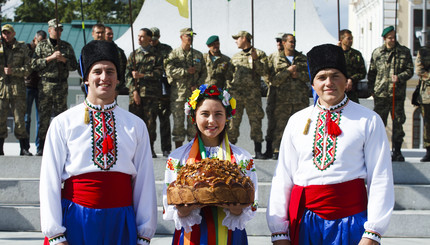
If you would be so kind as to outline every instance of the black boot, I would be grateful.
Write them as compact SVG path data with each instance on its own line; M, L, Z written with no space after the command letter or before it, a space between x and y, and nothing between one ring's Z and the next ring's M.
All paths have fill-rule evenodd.
M255 155L254 159L266 159L266 156L265 158L264 154L261 153L262 143L260 142L254 142L255 146Z
M3 151L4 142L4 138L0 138L0 155L4 155L4 149Z
M272 159L274 160L278 160L279 152L274 152L273 155Z
M151 145L152 158L157 158L157 156L154 150L153 143Z
M430 160L430 147L426 147L426 155L419 161L424 162L429 162Z
M266 141L266 153L265 151L264 156L268 159L272 158L273 154L272 141Z
M30 152L29 151L29 140L28 138L26 139L20 139L19 141L21 150L20 151L20 155L23 156L32 156L34 155Z
M392 154L392 161L395 162L393 161L400 162L404 162L405 160L405 159L401 152L401 147L402 143L394 143L394 148Z
M43 152L44 144L45 140L39 140L39 145L37 151L36 156L43 156Z

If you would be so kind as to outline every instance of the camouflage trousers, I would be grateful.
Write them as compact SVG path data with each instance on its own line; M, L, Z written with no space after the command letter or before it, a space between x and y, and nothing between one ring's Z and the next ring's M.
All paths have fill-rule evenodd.
M275 124L275 118L274 113L276 102L276 94L275 89L277 89L273 87L269 87L268 90L267 98L266 113L268 124L267 131L265 139L268 142L273 142L274 138Z
M172 140L176 142L183 142L185 139L185 135L189 136L188 137L188 141L189 141L195 137L197 131L196 128L190 119L185 117L184 106L184 105L186 101L175 101L171 102L171 109L173 116L174 125L173 126L172 136ZM185 130L185 122L184 124L185 119L187 120L187 130Z
M423 119L423 145L425 148L430 147L430 104L421 104L420 106Z
M11 96L10 98L4 98L0 99L0 138L7 138L8 134L7 129L7 118L10 109L12 111L14 118L14 124L15 122L14 130L14 134L17 139L24 139L29 138L25 128L25 122L26 102L26 98L24 97Z
M405 98L399 98L395 100L394 111L393 130L392 143L402 144L405 133L403 130L403 125L406 121L406 117L404 107L404 102ZM393 103L392 101L392 97L385 98L383 97L374 97L374 111L379 114L382 119L385 126L387 125L387 116L392 114L392 107Z
M129 105L129 111L137 116L142 119L145 123L147 127L151 144L151 148L153 148L153 143L155 142L156 138L156 119L158 111L158 99L153 97L141 97L141 101L139 105L135 104L134 102Z
M39 115L40 125L38 133L39 138L43 143L45 139L47 131L49 127L52 115L54 117L67 110L67 103L68 87L67 80L58 82L59 83L47 82L42 80L39 86Z
M295 113L307 107L309 105L303 104L302 104L280 103L279 103L275 105L274 114L276 115L275 120L275 128L273 132L274 137L272 145L273 149L275 153L279 152L280 145L284 130L287 124L290 117ZM304 123L303 128L306 127Z
M170 100L169 96L160 99L158 105L158 117L160 122L160 126L161 150L164 151L171 151L172 147L171 140L171 132L170 117L171 113L170 106Z
M251 128L250 136L253 141L260 144L263 140L262 131L262 120L264 116L264 112L262 108L262 104L261 97L258 90L258 92L254 97L253 93L246 96L233 96L237 101L236 109L236 113L233 118L230 122L228 134L229 136L229 141L233 143L233 144L237 143L238 138L240 134L239 130L245 108L246 110Z

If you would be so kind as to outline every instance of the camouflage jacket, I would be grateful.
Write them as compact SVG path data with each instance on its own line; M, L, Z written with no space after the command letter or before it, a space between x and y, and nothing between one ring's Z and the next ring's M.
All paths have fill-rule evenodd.
M168 80L171 87L171 101L186 101L187 98L191 96L191 92L192 87L198 86L204 83L207 75L207 71L204 59L202 53L194 49L191 51L186 52L180 47L173 50L164 61L164 65ZM193 64L196 70L194 75L188 74L187 69Z
M124 52L124 50L119 47L115 44L117 49L119 60L119 72L118 70L119 76L119 84L118 84L116 89L121 92L126 91L127 91L126 85L125 74L127 62L127 58Z
M227 83L227 89L237 97L247 95L249 90L252 90L253 92L260 91L261 81L261 77L268 76L268 63L266 54L262 50L256 49L257 54L258 58L253 61L251 55L251 48L247 53L243 50L235 54L231 59L232 66L231 67L233 75L233 79Z
M10 47L8 44L5 49L2 44L0 48L0 98L10 98L11 96L22 97L26 97L26 90L25 85L24 78L29 75L31 71L30 66L30 60L29 53L30 51L25 43L14 40ZM6 77L4 73L4 60L5 50L6 52L7 65L12 69L12 74Z
M153 47L149 46L149 49L145 50L141 47L136 50L134 56L132 52L128 57L126 72L126 77L127 85L131 95L136 89L141 97L161 97L161 84L159 80L161 78L163 71L163 62L161 54L156 51ZM134 66L133 62L135 56L136 62L136 71L144 74L144 77L139 79L137 81L132 77L132 73Z
M158 45L157 46L153 46L157 51L158 52L161 54L163 59L166 59L172 50L171 46L168 45L163 43L158 43Z
M73 71L77 69L78 66L74 51L72 47L68 42L61 40L59 49L62 54L66 59L66 63L58 62L54 60L48 63L46 60L47 57L53 54L56 50L57 46L54 47L49 38L38 43L35 50L33 57L31 61L31 68L39 72L39 74L42 78L47 78L63 80L67 79L69 75L69 71Z
M309 76L307 66L307 57L300 52L295 51L294 58L292 63L288 60L284 53L284 51L280 51L273 56L271 62L269 62L269 70L270 74L269 78L271 82L271 86L275 87L277 92L278 93L283 95L282 97L277 99L280 102L295 104L309 103L309 99L308 97L310 88L309 87ZM296 65L297 73L297 78L293 78L291 72L286 69L292 65Z
M228 56L221 54L221 56L213 56L208 53L204 53L204 58L206 65L208 75L205 81L206 84L215 85L220 88L225 89L226 85L232 78L232 69L228 68L231 66L230 59Z
M364 60L361 53L357 50L351 48L351 49L344 51L345 58L346 62L347 72L348 78L352 79L353 85L353 86L354 91L357 87L358 82L366 77L366 73L367 73L365 65Z
M420 79L421 84L420 88L420 92L419 101L422 104L430 104L430 47L422 47L418 52L416 60L416 72Z
M371 61L368 73L368 83L369 91L378 97L392 97L393 85L391 77L394 73L398 76L399 80L395 87L395 97L401 99L405 99L407 81L413 76L413 64L410 49L397 43L394 49L387 49L385 45L375 49L372 54Z

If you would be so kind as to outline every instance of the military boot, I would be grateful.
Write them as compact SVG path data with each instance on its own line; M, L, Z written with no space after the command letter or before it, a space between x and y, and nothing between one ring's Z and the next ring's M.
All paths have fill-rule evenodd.
M44 144L45 140L41 140L40 139L39 144L37 151L36 156L43 156L43 152Z
M19 141L21 150L20 151L20 155L23 156L32 156L34 155L30 152L29 151L29 140L28 138L26 139L20 139Z
M272 158L273 156L273 154L272 141L266 141L266 153L265 151L264 156L268 159Z
M0 155L4 155L4 149L3 151L4 142L4 138L0 138Z
M430 147L426 147L426 155L419 161L424 162L429 162L430 160Z
M254 159L267 159L264 154L263 155L261 151L262 145L262 143L260 142L254 142L255 148L255 155Z
M151 146L152 158L157 158L157 156L154 150L153 143L151 143Z
M394 143L394 148L392 154L392 162L404 162L405 160L405 159L401 152L401 147L402 143Z

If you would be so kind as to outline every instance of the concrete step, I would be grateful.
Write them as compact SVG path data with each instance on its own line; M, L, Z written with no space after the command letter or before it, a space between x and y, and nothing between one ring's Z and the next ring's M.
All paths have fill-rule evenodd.
M430 163L423 163L419 161L420 157L414 155L416 151L412 151L407 154L411 157L406 157L406 162L393 162L393 172L395 184L430 184ZM40 172L41 157L4 156L0 156L0 178L39 178ZM276 167L277 161L273 160L255 160L255 164L257 171L259 182L271 182L274 171ZM165 163L167 159L160 156L154 159L154 170L155 180L164 180ZM417 152L416 155L422 154L421 152Z
M394 211L388 231L384 236L393 237L415 237L430 238L430 211L413 211L409 210L407 211ZM40 219L39 208L36 206L14 206L0 205L0 226L0 230L5 231L40 231ZM259 208L257 212L256 216L249 222L246 229L248 234L254 236L270 235L265 216L266 208ZM173 221L166 221L162 219L162 208L159 206L158 211L157 234L173 234L174 228ZM418 226L415 224L421 224Z

